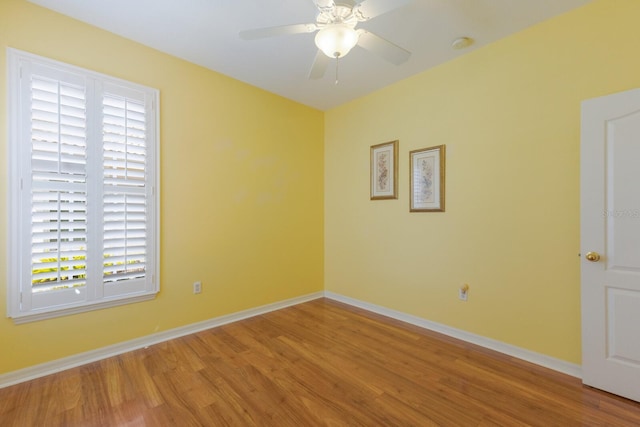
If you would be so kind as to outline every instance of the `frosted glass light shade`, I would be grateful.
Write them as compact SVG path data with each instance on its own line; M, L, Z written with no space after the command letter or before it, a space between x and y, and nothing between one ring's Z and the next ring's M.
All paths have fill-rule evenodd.
M315 41L317 47L326 55L331 58L343 57L357 44L359 36L356 30L345 24L334 24L322 29L316 34Z

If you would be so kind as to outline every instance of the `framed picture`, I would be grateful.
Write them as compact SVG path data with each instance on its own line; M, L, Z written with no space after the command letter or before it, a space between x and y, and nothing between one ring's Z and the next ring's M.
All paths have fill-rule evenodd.
M410 212L445 212L445 145L440 145L410 152Z
M397 192L398 150L398 140L371 146L370 153L370 196L371 200L389 199L397 199L398 190Z

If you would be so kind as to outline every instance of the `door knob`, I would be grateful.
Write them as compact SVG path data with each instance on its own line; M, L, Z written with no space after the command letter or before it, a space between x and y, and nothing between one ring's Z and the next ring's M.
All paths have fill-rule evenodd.
M592 262L596 262L600 260L600 254L599 254L596 252L588 252L585 257L588 261Z

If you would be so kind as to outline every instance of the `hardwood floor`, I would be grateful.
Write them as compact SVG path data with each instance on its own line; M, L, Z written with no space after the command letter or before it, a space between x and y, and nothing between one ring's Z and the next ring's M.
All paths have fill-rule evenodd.
M400 426L640 426L640 404L582 386L580 380L485 349L326 299L321 299L213 329L0 390L0 426Z

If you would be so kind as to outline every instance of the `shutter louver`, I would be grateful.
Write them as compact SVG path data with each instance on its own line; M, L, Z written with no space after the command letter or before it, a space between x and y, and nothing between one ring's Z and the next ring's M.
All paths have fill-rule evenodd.
M146 176L145 170L146 164L146 141L145 108L144 104L119 97L105 95L103 107L104 121L103 125L104 151L104 176L106 185L144 187Z
M104 210L104 232L103 236L104 258L103 279L105 284L126 280L145 278L148 246L147 232L146 159L146 132L145 105L139 101L108 94L103 97L103 132L104 186L103 202Z
M86 185L86 100L84 88L58 81L39 77L34 75L31 80L31 216L31 283L33 293L82 286L86 286L87 208Z

